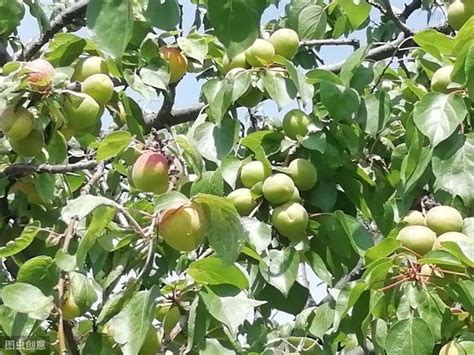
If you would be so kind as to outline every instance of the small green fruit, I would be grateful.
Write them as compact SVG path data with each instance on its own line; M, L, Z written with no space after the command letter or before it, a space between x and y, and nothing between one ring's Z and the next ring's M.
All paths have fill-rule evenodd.
M246 61L246 57L245 52L242 52L230 60L228 56L226 55L225 54L222 60L221 72L224 74L228 73L231 69L240 68L246 68L248 67L248 63Z
M248 188L252 188L256 184L265 180L271 173L265 166L262 162L258 161L253 161L244 165L241 169L240 178L244 186Z
M62 306L62 310L63 318L66 320L71 320L81 315L82 313L80 310L80 308L76 303L72 294L72 292L67 292L65 296L65 298L64 302Z
M259 89L255 87L252 87L247 90L245 94L240 97L237 101L240 105L248 108L252 108L256 106L262 101L263 97L263 92L259 90Z
M426 225L439 235L448 232L461 232L463 224L463 217L456 209L449 206L437 206L428 211L426 218Z
M284 28L276 31L271 35L269 41L273 46L277 55L280 55L290 60L294 58L294 57L298 51L299 45L299 36L295 31L291 29Z
M95 56L90 56L90 57L79 59L75 66L75 70L71 80L78 81L83 81L89 77L95 74L108 74L107 64L102 58Z
M156 329L152 326L150 326L143 343L138 354L139 355L145 355L158 354L161 349L161 343L160 338Z
M260 39L256 39L255 41L245 52L246 61L253 67L262 67L270 64L273 62L273 58L275 54L275 50L272 44L266 40Z
M40 154L44 145L44 137L42 132L33 128L25 138L17 140L9 139L10 145L15 152L23 156L28 157L32 157L36 156Z
M163 327L165 335L169 335L174 328L180 320L181 314L178 306L172 306L167 313L163 321Z
M253 196L251 190L247 188L240 188L231 192L228 196L241 216L248 216L257 205L257 202Z
M446 232L437 237L437 241L440 243L445 242L451 242L458 243L462 241L469 242L470 238L466 235L462 233L458 232Z
M83 93L68 94L64 101L64 112L68 122L68 127L69 127L76 131L85 131L95 127L102 111L102 109L98 103L88 95Z
M431 82L431 87L432 91L444 93L448 93L449 91L448 86L452 83L451 76L453 69L453 65L448 65L450 66L445 66L438 69L433 75Z
M85 80L82 84L82 92L89 95L91 97L99 104L105 105L112 99L113 93L114 85L111 79L107 75L103 74L94 74L85 79Z
M299 158L294 160L289 164L289 168L290 174L297 188L301 191L307 191L311 189L315 184L317 180L317 171L314 165L309 161L305 159Z
M413 211L409 211L407 215L401 220L409 225L422 225L422 226L426 225L425 217L424 216L422 212L415 210L411 210Z
M298 136L305 136L308 132L309 117L302 111L297 109L293 109L286 114L283 119L283 129L285 134L290 138L296 140Z
M10 106L4 110L1 116L0 123L0 128L5 134L9 139L17 140L25 138L31 131L33 127L33 120L34 116L30 111L25 108L21 106L16 108L14 106Z
M269 177L264 181L262 189L263 194L266 200L275 205L279 205L288 201L292 198L294 193L295 185L293 181L290 177L286 175L281 173L277 173Z
M468 354L464 350L461 345L460 345L454 341L451 341L443 346L440 350L439 355L464 355Z
M131 173L131 182L134 187L143 192L149 192L159 194L166 192L169 187L169 173L168 175L169 166L166 157L161 154L156 152L149 151L142 154L134 163Z
M471 13L466 2L458 0L455 0L448 8L447 13L447 17L449 25L455 30L460 30L470 17ZM468 1L473 1L471 0L465 0Z
M275 208L272 214L272 224L279 233L292 241L301 241L306 235L306 230L308 223L308 213L302 205L294 202L288 202Z
M423 255L429 251L433 249L433 246L436 240L436 234L430 229L424 226L408 226L401 229L397 237L397 239L401 241L402 245L418 254Z
M159 227L159 231L165 242L173 248L180 251L192 251L201 245L204 241L208 228L207 217L201 205L194 203L184 205L178 208L168 209L162 216Z

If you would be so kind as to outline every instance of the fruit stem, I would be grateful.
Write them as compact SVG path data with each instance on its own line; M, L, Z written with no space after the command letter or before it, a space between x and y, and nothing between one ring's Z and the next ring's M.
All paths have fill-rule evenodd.
M393 288L402 283L410 279L408 278L410 277L406 276L405 277L398 281L382 288L378 289L378 291L384 291Z

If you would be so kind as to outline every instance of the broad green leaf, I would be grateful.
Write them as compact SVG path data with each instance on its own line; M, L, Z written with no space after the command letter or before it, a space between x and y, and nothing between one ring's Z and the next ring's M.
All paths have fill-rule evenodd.
M298 34L301 40L305 40L318 39L323 38L326 31L327 17L325 11L322 7L313 4L313 5L306 6L299 11L296 22L292 20L291 24L293 28Z
M271 242L271 235L272 231L270 226L262 222L255 218L243 217L242 220L245 231L246 230L250 244L254 246L257 252L261 253L267 249Z
M209 257L204 259L198 260L190 264L187 272L196 283L211 285L230 284L244 290L248 287L248 279L237 265L225 265L219 258L213 257Z
M196 295L190 307L188 319L188 332L186 353L190 351L195 345L202 343L206 336L209 319L208 312L204 304L199 295Z
M176 145L177 144L181 150L182 148L182 153L187 162L192 168L194 173L198 175L202 173L204 167L201 155L198 150L194 143L193 143L184 135L180 135L175 138Z
M363 225L355 218L349 215L345 214L341 211L336 211L335 215L338 220L349 238L353 247L359 254L359 255L363 256L368 249L374 245L373 238L369 231L363 227Z
M326 137L326 133L324 132L317 132L313 134L309 134L302 139L298 139L302 146L310 150L318 151L323 154L324 154L326 147L327 142Z
M389 255L396 251L401 245L401 243L399 240L392 238L386 238L379 243L365 251L364 257L366 265L368 265L372 262Z
M113 57L119 59L121 58L132 36L133 28L133 19L132 2L128 0L92 0L88 3L86 12L87 26L93 33L93 37L97 42L98 46Z
M209 48L208 43L205 37L201 34L197 32L192 32L186 37L182 37L178 38L177 42L179 46L182 51L186 56L194 59L201 63L203 63L206 56L207 56Z
M153 65L154 66L148 66L140 70L140 77L143 83L154 88L164 90L168 90L168 86L170 79L170 73L168 65L157 66Z
M338 329L341 321L348 313L363 293L367 288L367 286L363 280L357 280L359 281L350 282L346 284L340 292L337 297L335 311L334 323L333 327L336 331Z
M360 103L360 98L357 92L351 88L346 88L342 86L333 84L333 83L326 81L321 82L320 91L321 99L323 104L334 120L349 119L358 108ZM340 104L344 101L344 105Z
M446 288L446 290L451 297L457 302L461 304L465 310L471 314L474 313L474 281L470 280L465 280L461 279L456 282L450 283Z
M67 158L67 143L65 138L63 134L59 131L55 131L52 136L49 142L47 147L51 162L56 164L60 164L64 162Z
M221 165L221 169L223 178L226 183L233 189L235 189L239 173L241 162L237 157L230 155L222 159Z
M365 0L339 0L339 5L344 11L353 29L357 29L360 25L366 21L369 16L371 9L371 5Z
M98 196L88 195L84 195L72 200L69 200L65 207L61 210L61 218L65 223L69 223L72 218L76 218L80 220L84 218L99 206L103 206L116 207L117 205L114 201L104 197Z
M200 351L199 354L202 355L236 355L235 351L232 350L226 347L220 343L217 339L213 338L206 338L204 346Z
M82 274L74 271L69 273L70 289L74 298L75 302L81 311L88 310L96 301L98 297L96 291L96 286L93 280Z
M273 249L268 251L268 256L264 257L259 266L260 273L267 282L276 288L287 298L291 288L297 279L300 261L298 252L292 248L287 248L284 250L277 250Z
M307 251L305 254L305 258L307 263L318 277L327 284L330 285L332 284L333 278L330 272L329 272L325 263L321 256L311 251Z
M194 181L191 187L190 194L192 196L202 193L202 194L206 194L218 196L223 196L224 192L224 183L222 175L220 168L216 169L218 170L212 171L204 172L198 180Z
M13 284L7 285L2 289L2 299L4 304L8 307L18 312L25 313L30 313L39 311L46 308L51 310L53 306L53 296L48 297L43 294L40 289L30 284L17 282Z
M126 285L125 289L114 295L108 299L103 306L97 319L97 323L100 324L108 322L110 319L116 315L123 309L125 304L129 301L136 292L139 285L136 283L130 283Z
M344 84L344 85L348 86L357 70L361 65L367 55L369 50L369 46L365 46L358 49L351 54L344 63L341 69L340 76L341 80ZM336 83L331 80L331 82ZM348 0L351 1L353 0Z
M413 36L413 40L423 49L428 53L439 59L442 59L442 55L450 55L453 50L453 40L448 36L436 30L432 29L428 29L417 33Z
M13 0L1 0L0 5L2 11L0 15L0 35L9 35L19 25L25 13L24 5L20 2Z
M47 50L45 54L45 59L49 61L52 65L62 67L71 65L79 56L82 52L87 43L86 40L74 34L70 33L57 33L51 41L49 42Z
M109 159L118 155L126 149L133 139L131 135L128 131L120 131L108 134L100 144L97 150L97 160L101 161Z
M35 187L39 195L40 200L45 201L45 203L52 201L54 197L55 184L56 182L54 174L44 173L37 176L34 182Z
M55 257L55 261L57 266L62 270L68 272L74 270L75 267L76 269L76 259L75 255L72 255L67 252L66 252L61 249L59 249L56 254Z
M189 203L189 199L183 194L177 191L170 191L160 195L154 200L155 208L156 212L167 209L171 208L175 208L185 203Z
M57 284L59 277L59 271L53 259L48 256L41 255L27 260L20 268L17 275L17 282L30 284L39 288L45 295L49 295L53 293L53 287Z
M390 97L385 92L381 91L377 94L371 94L364 99L363 105L361 105L357 118L363 128L370 136L375 137L386 125L391 113L391 104Z
M258 37L260 25L260 19L266 4L266 0L207 0L208 17L214 29L215 34L227 49L228 53L231 58L247 49L255 40Z
M463 121L467 114L467 110L464 102L462 98L456 94L451 94L447 95L438 93L431 92L422 97L420 101L416 103L413 113L413 118L417 127L424 135L428 137L432 145L436 146L450 136Z
M290 61L286 60L283 60L287 69L290 80L292 81L298 92L305 106L309 105L312 101L314 94L314 86L308 83L306 77L302 72L298 71L294 64Z
M155 300L159 295L159 287L153 286L150 290L137 292L127 304L109 323L111 332L115 341L119 344L124 355L137 355L144 341L155 314Z
M36 320L29 317L26 313L16 312L9 308L4 305L0 305L0 322L2 327L4 331L8 337L29 337L34 328L36 324Z
M474 135L468 134L467 136L459 135L455 135L438 146L435 150L434 155L432 160L433 172L436 178L435 183L435 188L444 190L456 196L460 196L467 206L474 201L474 182L472 176L474 165Z
M324 334L329 330L333 322L334 316L334 311L327 302L326 303L314 309L313 313L314 317L310 325L309 331L312 335L317 337L323 339Z
M385 348L388 354L395 355L431 355L434 343L433 336L427 323L422 318L408 318L396 322L389 330L385 342Z
M281 110L294 99L295 99L297 95L297 91L292 81L287 78L282 77L278 74L273 72L274 71L266 70L263 76L263 84L265 89L268 93L272 100L274 100L277 105L279 110Z
M232 85L225 80L212 79L205 83L202 87L202 91L206 99L209 106L208 113L211 119L215 122L219 124L223 118L230 106L232 102Z
M236 336L238 332L238 327L242 324L253 309L265 303L265 302L250 299L242 292L234 287L224 285L217 287L205 287L200 292L200 296L206 306L209 313L215 318L226 325L232 335Z
M9 241L3 246L0 247L0 258L5 258L17 254L28 247L31 244L38 233L41 226L40 221L33 221L25 227L19 237Z
M160 29L167 31L173 30L179 23L181 14L180 13L180 9L177 0L150 0L147 7L146 12L146 16L149 20L151 25Z

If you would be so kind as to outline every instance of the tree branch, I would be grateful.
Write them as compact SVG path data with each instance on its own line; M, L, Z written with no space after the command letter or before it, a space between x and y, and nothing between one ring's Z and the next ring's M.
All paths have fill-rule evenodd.
M324 39L320 40L312 40L302 41L300 42L300 46L326 46L331 45L335 46L344 45L349 45L354 47L355 48L359 48L360 44L359 40L355 39Z
M31 43L26 46L22 54L18 59L27 61L32 59L35 55L54 35L62 30L66 26L72 23L74 19L85 14L86 9L89 2L89 0L80 0L80 1L71 6L67 8L56 16L51 23L50 28L43 33L38 39Z
M390 18L400 29L405 35L407 37L412 36L413 32L401 19L397 14L395 14L389 0L382 0L383 3L386 11L386 16Z
M183 123L194 121L198 116L201 111L204 107L204 103L199 103L192 106L185 108L181 109L177 109L169 111L160 111L157 115L153 115L153 116L148 122L148 128L162 129L168 126L172 126Z
M399 16L400 20L404 22L410 17L413 12L420 8L422 4L422 0L413 0L411 3L407 4L406 3L404 9L402 12Z
M37 165L29 164L25 164L21 163L8 166L1 174L0 172L0 177L10 177L14 178L37 173L50 173L54 174L63 173L69 173L81 170L92 170L96 168L99 162L92 160L70 164L62 164L58 165L44 164Z

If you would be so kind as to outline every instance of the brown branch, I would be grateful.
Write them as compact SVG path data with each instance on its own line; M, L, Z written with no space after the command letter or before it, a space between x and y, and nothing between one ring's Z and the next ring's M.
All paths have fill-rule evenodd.
M348 39L332 39L312 40L302 41L300 42L300 46L334 46L347 45L355 47L353 48L358 48L360 47L360 43L358 39L352 39L346 38Z
M7 50L7 45L5 44L1 44L0 47L0 66L2 66L8 62L10 62L12 59L10 55Z
M95 173L92 176L86 184L81 188L81 192L80 193L81 195L85 195L89 194L91 189L93 185L99 181L102 176L104 172L105 166L104 162L102 162L97 165Z
M404 9L402 12L399 16L400 20L404 22L410 17L413 12L420 8L422 4L422 0L413 0L411 3L407 4L406 3Z
M23 52L18 59L27 61L32 59L37 53L54 35L62 30L66 26L72 23L76 18L84 16L89 0L82 0L78 2L67 8L56 16L50 24L50 28L43 33L38 39L31 43L26 46Z
M395 14L389 0L382 0L383 3L386 11L386 16L390 18L396 25L405 35L407 37L412 36L413 32L401 19L397 14Z
M69 173L82 170L92 170L96 168L99 162L92 160L89 161L82 161L77 163L69 164L58 164L60 165L43 164L37 165L20 163L11 165L7 167L4 171L0 173L0 177L5 177L5 176L13 178L19 177L32 174L47 173L57 174L62 173Z
M170 112L161 112L157 115L153 115L148 122L148 128L162 129L168 126L172 126L183 123L190 122L196 120L199 114L204 107L205 104L199 103L192 106L186 108L180 109L171 110Z

